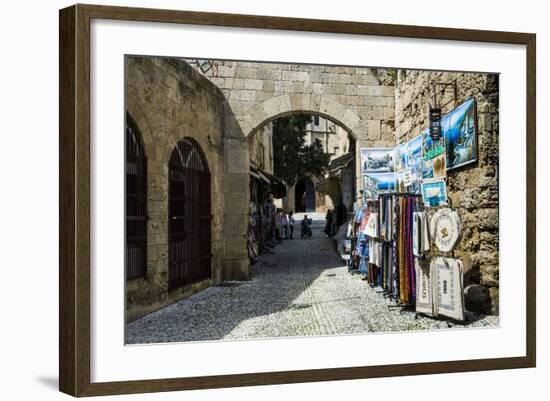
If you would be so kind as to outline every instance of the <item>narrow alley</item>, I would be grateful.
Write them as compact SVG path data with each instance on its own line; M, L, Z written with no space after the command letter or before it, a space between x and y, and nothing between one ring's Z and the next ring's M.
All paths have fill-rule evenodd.
M311 212L313 237L301 239L297 229L293 240L285 240L275 248L274 253L261 255L254 267L254 278L247 282L227 282L205 290L126 325L127 344L192 341L245 339L302 336L312 336L389 331L424 330L450 327L451 323L424 317L415 318L414 312L389 307L392 303L362 280L360 275L351 275L334 250L332 241L323 234L324 215ZM498 317L489 316L468 325L455 327L488 326L498 324ZM296 221L302 220L303 214L296 214Z

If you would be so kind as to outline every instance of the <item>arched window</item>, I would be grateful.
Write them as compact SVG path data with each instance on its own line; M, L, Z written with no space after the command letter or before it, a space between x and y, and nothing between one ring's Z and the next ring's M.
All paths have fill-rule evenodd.
M171 289L176 288L211 277L211 190L210 185L211 179L206 159L198 143L190 138L183 138L174 148L169 163L169 285Z
M141 136L137 125L128 112L126 118L126 201L126 279L129 280L146 276L147 264L147 161Z

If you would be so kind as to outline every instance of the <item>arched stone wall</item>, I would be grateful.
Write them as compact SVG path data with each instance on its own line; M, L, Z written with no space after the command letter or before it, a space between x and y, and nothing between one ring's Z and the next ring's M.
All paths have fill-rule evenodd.
M181 59L136 56L126 58L126 108L135 118L143 133L148 162L148 207L150 219L148 225L148 274L146 279L127 283L127 319L132 320L208 286L226 280L240 280L249 278L249 264L246 247L247 216L249 204L249 160L248 135L263 124L279 116L296 112L310 112L327 118L346 128L356 140L356 148L363 146L385 146L393 143L394 95L393 81L388 76L371 69L348 67L333 67L256 63L224 62L205 76ZM191 137L199 143L207 158L212 175L212 231L213 273L210 282L174 291L167 290L168 256L168 161L175 144L184 137Z
M148 266L146 278L129 281L126 286L127 320L132 320L223 280L248 278L248 259L246 253L245 224L236 225L239 220L245 222L248 209L248 163L245 170L243 160L248 161L248 147L241 151L240 143L247 140L237 124L233 121L232 113L220 90L183 61L174 59L139 57L128 57L126 64L126 108L141 129L148 160ZM211 174L212 223L212 279L168 291L168 165L171 154L177 143L185 137L193 138L200 146L208 163Z
M241 126L247 137L253 133L259 128L269 122L283 116L298 113L313 114L317 114L338 124L347 131L356 139L367 136L367 125L360 125L360 117L354 112L338 102L331 100L324 100L320 102L311 102L311 96L303 94L297 94L292 96L285 94L257 104L246 115L241 117Z
M360 160L360 145L366 141L361 142L360 138L364 138L368 136L368 126L361 123L361 119L354 111L335 101L329 99L318 102L311 102L311 95L303 94L289 95L285 94L275 98L269 99L254 106L247 115L242 117L241 128L248 138L266 124L278 118L289 115L300 113L318 115L332 121L349 133L356 142L356 160ZM356 162L356 184L358 188L361 183L360 164ZM294 201L287 201L284 207L293 208Z
M384 69L361 67L331 66L295 64L246 62L221 60L214 60L212 68L203 75L220 88L227 100L242 131L248 136L263 124L279 116L298 111L318 114L333 121L346 128L352 135L356 142L356 160L360 160L359 153L360 147L383 147L395 145L395 79ZM361 187L360 176L360 163L356 163L357 186ZM200 71L194 60L188 60L193 67Z
M247 135L263 121L286 110L312 111L336 120L354 132L354 136L358 144L372 146L386 146L394 143L395 98L394 77L388 73L387 69L360 67L334 66L214 60L212 69L203 74L222 90L243 130ZM192 59L188 61L200 71Z

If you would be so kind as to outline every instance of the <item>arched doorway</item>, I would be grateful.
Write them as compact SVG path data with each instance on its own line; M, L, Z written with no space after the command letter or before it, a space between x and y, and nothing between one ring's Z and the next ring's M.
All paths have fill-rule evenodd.
M147 160L145 154L142 138L137 125L128 112L126 118L126 194L125 198L126 216L126 279L129 280L146 276L147 264Z
M295 208L296 212L315 212L316 203L315 200L315 190L314 185L312 181L308 176L297 181L295 188Z
M169 165L169 288L173 289L211 277L211 190L210 186L211 178L206 159L198 143L190 138L184 138L177 144L172 152Z

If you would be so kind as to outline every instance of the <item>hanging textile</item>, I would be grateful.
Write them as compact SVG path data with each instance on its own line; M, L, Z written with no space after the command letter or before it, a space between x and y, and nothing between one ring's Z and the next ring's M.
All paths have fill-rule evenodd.
M359 269L360 273L364 275L368 275L368 271L369 251L368 242L365 240L361 240L359 248L359 254L360 258Z
M434 313L433 286L430 269L430 263L426 260L415 258L416 282L416 311L433 317Z
M425 212L413 212L413 254L418 257L425 255L430 249L429 236L429 231L428 226L427 217Z
M377 282L378 272L378 268L376 264L376 260L375 255L377 251L376 244L376 240L370 237L369 242L369 283L374 286Z
M364 211L363 211L359 227L359 231L364 234L367 235L368 235L367 231L367 227L370 215L371 214L370 209L366 208L365 209Z
M398 259L399 261L398 252L398 243L397 239L398 227L398 213L399 209L398 198L397 196L392 196L392 251L392 259L391 263L392 267L392 297L395 299L399 299L399 278Z
M427 259L432 241L436 242L439 250L448 253L456 244L460 236L461 224L456 211L447 208L436 210L433 220L429 220L419 196L407 193L388 193L379 195L377 200L366 202L364 206L357 207L350 226L352 245L352 264L365 278L370 285L380 287L385 294L402 305L415 306L416 311L431 316L441 315L458 320L464 320L463 279L463 265L461 261L442 257Z
M398 239L399 247L399 279L400 277L399 284L400 302L404 304L408 301L407 277L406 262L406 245L405 247L406 239L406 215L405 211L406 199L400 197L399 202L400 207L399 208L399 235Z
M370 213L369 220L368 218L367 226L365 230L365 234L372 238L377 238L378 236L378 213Z
M448 258L437 257L432 259L431 267L431 271L434 276L434 289L436 294L435 299L435 314L449 317L456 320L463 321L464 317L463 277L464 266L461 260Z
M408 302L409 303L415 300L416 294L416 285L414 263L414 257L412 247L412 237L413 219L414 203L415 201L413 197L407 196L407 214L406 218L407 230L407 256L408 278L408 289L410 296Z

